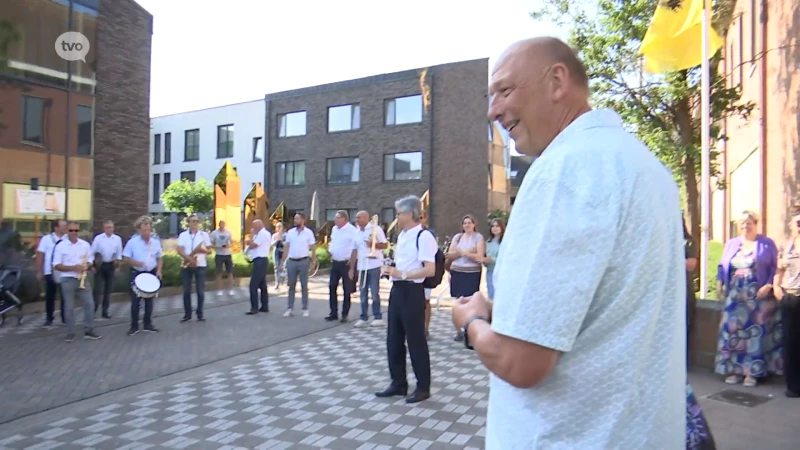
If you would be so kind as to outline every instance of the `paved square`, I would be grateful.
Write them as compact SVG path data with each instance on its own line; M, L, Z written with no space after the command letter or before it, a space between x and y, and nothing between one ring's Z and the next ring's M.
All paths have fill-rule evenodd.
M254 358L251 362L232 366L227 370L188 379L165 388L114 399L100 408L88 409L76 403L74 411L59 420L0 436L0 447L9 449L80 448L129 449L164 448L185 449L273 449L306 448L355 450L402 448L411 449L482 449L488 392L488 375L473 354L451 340L452 330L448 311L433 315L431 353L434 388L431 400L409 406L401 399L378 399L372 394L389 383L385 349L385 329L348 329L283 351L273 356ZM409 383L415 386L409 360Z

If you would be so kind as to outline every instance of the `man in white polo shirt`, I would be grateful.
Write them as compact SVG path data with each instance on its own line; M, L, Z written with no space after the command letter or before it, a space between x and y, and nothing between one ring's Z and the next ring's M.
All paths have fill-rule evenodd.
M420 221L423 205L417 196L407 196L395 202L396 215L400 232L395 250L395 266L382 266L382 273L389 276L392 282L389 300L387 339L387 352L391 383L386 389L375 394L379 398L398 396L407 396L405 403L417 403L430 398L431 375L429 349L425 333L425 295L423 283L427 277L432 277L436 272L435 259L438 248L435 238L429 230L424 229ZM417 383L416 390L408 397L408 384L406 376L406 341Z
M193 214L188 217L189 229L179 234L177 251L183 259L185 266L181 271L183 290L184 317L180 319L182 323L190 321L192 316L191 293L193 279L196 285L197 303L196 313L198 322L205 322L204 311L205 287L207 267L207 254L212 243L207 233L199 228L199 217Z
M75 222L68 222L68 238L55 247L53 259L53 265L55 269L61 272L61 284L63 299L63 307L67 331L66 342L72 342L75 337L75 324L74 313L75 300L78 296L82 303L84 318L84 338L90 340L97 340L101 337L93 331L94 301L91 286L88 279L88 273L94 262L94 257L90 244L77 236L80 231L79 224ZM85 278L81 286L81 278Z
M252 225L253 239L248 244L253 265L249 288L251 308L247 315L255 315L260 312L269 313L269 301L267 283L267 273L269 265L269 250L272 244L272 235L266 230L262 221L257 219L253 221ZM258 304L260 291L261 308Z
M486 450L529 449L642 449L681 450L686 449L685 262L679 191L672 175L648 148L626 129L617 113L607 110L592 110L589 104L589 81L583 65L571 48L556 38L536 38L514 44L499 59L491 75L489 119L508 129L518 151L537 158L520 187L494 271L496 291L493 309L480 292L459 301L453 308L453 323L464 332L465 341L491 373L486 435Z
M351 303L351 297L354 284L354 269L356 264L358 231L349 221L349 216L346 210L340 210L336 212L328 250L331 256L332 262L329 285L329 302L330 312L325 321L338 321L338 301L337 294L339 282L342 281L344 291L341 321L343 323L347 322Z
M306 216L302 213L297 213L294 217L295 226L286 233L282 263L287 273L288 283L288 304L284 317L290 317L294 308L296 285L299 277L302 294L302 308L304 317L309 317L308 304L309 299L308 291L309 254L314 249L316 242L314 233L305 226Z
M380 270L383 260L382 251L388 247L388 242L382 228L370 222L369 214L365 211L359 211L356 216L356 223L359 236L357 240L358 248L357 263L356 267L359 271L361 312L360 320L354 326L358 328L369 326L376 327L385 326L382 318L380 298ZM372 295L372 304L373 322L369 324L369 295L370 291ZM372 243L373 231L375 235L375 258L368 258L372 250L373 242Z
M63 296L60 285L53 274L53 250L62 240L66 238L67 228L67 222L62 219L52 221L52 232L40 239L36 254L37 276L40 281L44 280L45 284L46 317L45 328L49 328L53 325L55 306L55 300L57 294L61 296L61 322L65 323Z

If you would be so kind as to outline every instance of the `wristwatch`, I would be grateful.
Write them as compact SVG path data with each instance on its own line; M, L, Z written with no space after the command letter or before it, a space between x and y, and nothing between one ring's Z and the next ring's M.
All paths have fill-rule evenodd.
M462 327L461 331L464 338L463 340L466 348L470 350L474 350L473 346L469 342L468 333L468 329L472 322L476 320L480 320L484 321L488 323L490 321L486 317L479 315L475 315L468 319L464 326Z

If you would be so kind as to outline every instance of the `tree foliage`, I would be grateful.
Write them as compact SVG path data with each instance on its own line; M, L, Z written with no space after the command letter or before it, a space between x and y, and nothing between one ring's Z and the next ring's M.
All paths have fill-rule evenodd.
M182 180L171 183L161 195L161 201L167 211L186 213L187 215L195 213L206 213L212 211L214 207L214 192L212 187L203 178L193 182L182 178Z
M700 67L657 76L644 74L639 49L653 16L658 2L654 0L544 0L542 8L530 14L535 19L553 21L570 29L569 43L580 53L591 81L593 106L612 109L619 113L626 124L671 170L684 191L691 232L696 241L700 234L699 176L701 168ZM740 86L726 87L726 74L720 72L720 54L711 59L711 176L717 175L715 142L725 139L721 125L725 118L736 116L747 118L753 109L754 104L741 102ZM736 0L719 0L714 3L712 25L724 37Z

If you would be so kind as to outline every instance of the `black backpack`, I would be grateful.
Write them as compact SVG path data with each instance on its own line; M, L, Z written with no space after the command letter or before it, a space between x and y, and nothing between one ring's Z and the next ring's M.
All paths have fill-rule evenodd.
M440 247L437 251L435 255L435 271L434 275L425 279L422 284L426 288L432 289L438 287L441 283L443 279L445 271L445 256ZM435 234L430 230L423 227L418 234L416 242L417 251L419 251L419 239L422 233L427 230L433 235L434 239L436 238Z

